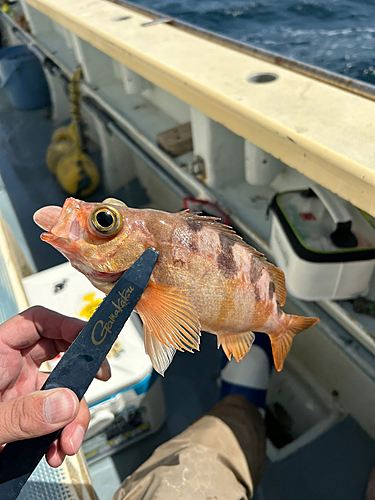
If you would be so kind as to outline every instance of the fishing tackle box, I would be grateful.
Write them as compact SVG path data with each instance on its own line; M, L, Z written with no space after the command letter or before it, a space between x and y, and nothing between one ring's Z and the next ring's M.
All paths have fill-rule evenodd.
M363 212L322 187L314 184L310 189L284 192L275 195L269 207L272 214L270 245L277 265L284 271L288 290L296 297L305 300L347 299L367 294L375 262L375 230Z
M133 313L120 333L108 356L112 374L110 380L105 382L94 379L85 395L90 411L90 423L82 448L88 463L93 463L157 431L165 421L165 406L160 377L153 370L149 357L145 354L141 321L135 312ZM65 263L24 278L23 286L30 305L41 305L66 315L88 320L103 299L104 294L92 286L88 280L68 263ZM53 368L61 358L61 354L49 363L49 368Z

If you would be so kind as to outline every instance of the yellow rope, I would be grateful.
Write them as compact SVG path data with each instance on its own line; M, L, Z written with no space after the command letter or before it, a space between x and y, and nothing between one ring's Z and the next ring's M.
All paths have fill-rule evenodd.
M72 195L86 196L92 192L98 187L100 179L98 170L96 166L89 156L83 152L82 124L81 107L81 99L80 82L83 76L82 71L80 66L78 66L71 79L69 86L69 91L70 111L72 120L69 126L57 129L53 135L51 143L47 151L46 162L50 171L56 175L58 181L65 191Z

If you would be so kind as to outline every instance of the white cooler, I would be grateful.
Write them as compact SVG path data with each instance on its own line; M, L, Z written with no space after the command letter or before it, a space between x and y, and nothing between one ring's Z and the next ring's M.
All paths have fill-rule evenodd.
M272 222L270 244L276 263L285 273L287 289L296 297L305 300L321 300L330 299L337 300L350 299L367 293L375 262L375 230L370 222L361 211L320 186L314 185L310 190L282 192L276 195L270 206L272 213Z
M104 382L94 379L85 395L90 409L91 421L83 445L83 450L89 463L96 461L158 430L165 421L165 409L160 377L153 370L149 357L145 354L141 322L137 315L133 313L120 333L108 356L112 372L111 380ZM80 273L71 267L69 262L22 279L29 305L42 305L66 315L88 320L104 297L103 293L99 291ZM52 368L59 360L61 355L49 363Z

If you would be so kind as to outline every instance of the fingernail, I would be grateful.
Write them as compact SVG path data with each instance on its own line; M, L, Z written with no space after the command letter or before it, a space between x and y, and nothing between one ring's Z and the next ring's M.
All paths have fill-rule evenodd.
M78 426L74 431L70 439L70 443L72 447L72 451L74 455L77 453L82 443L85 432L84 428L82 426Z
M46 421L51 424L55 424L65 422L74 416L76 408L76 401L71 393L65 390L60 390L62 391L57 391L52 394L45 400L44 405L44 412Z

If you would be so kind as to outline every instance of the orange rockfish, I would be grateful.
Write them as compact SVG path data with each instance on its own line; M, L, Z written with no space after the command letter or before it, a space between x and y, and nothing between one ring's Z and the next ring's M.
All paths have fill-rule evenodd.
M42 240L48 242L69 259L73 267L83 273L95 287L107 294L124 271L149 247L154 247L160 254L148 285L137 305L136 309L143 322L145 349L157 371L163 375L176 351L198 349L201 329L216 335L229 360L233 354L237 361L244 357L252 345L255 331L266 332L271 340L275 367L280 371L295 335L315 324L319 319L287 315L280 309L286 298L284 273L271 264L258 252L242 240L230 227L218 223L216 219L187 212L171 213L148 209L132 209L116 199L108 199L101 203L88 203L68 197L63 207L44 207L35 213L34 221L47 232L41 235Z

